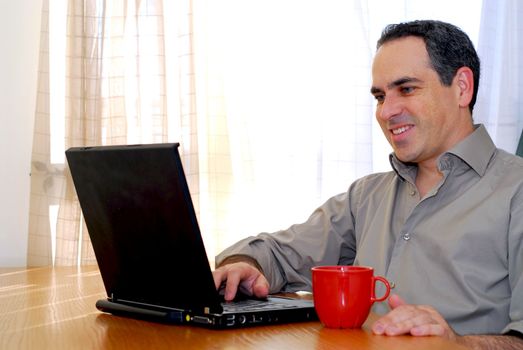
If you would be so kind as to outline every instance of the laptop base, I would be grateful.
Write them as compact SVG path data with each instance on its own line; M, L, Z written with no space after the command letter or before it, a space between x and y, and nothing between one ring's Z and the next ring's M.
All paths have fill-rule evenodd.
M183 324L201 326L207 327L213 329L238 328L262 325L291 323L311 321L318 321L317 313L312 309L303 308L299 310L291 309L274 312L274 309L268 309L264 311L258 309L250 311L218 314L209 314L205 315L197 314L182 310L174 310L159 308L150 308L138 307L118 302L113 302L108 299L99 299L96 304L97 309L103 312L125 317L167 324ZM268 299L277 300L289 300L288 298L270 297Z

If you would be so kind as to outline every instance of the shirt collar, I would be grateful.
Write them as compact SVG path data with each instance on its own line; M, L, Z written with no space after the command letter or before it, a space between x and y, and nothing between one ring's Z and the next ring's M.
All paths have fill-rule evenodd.
M460 158L481 176L485 174L489 163L496 150L496 147L483 124L474 125L475 131L447 153L453 154Z
M489 163L496 150L496 146L494 144L485 127L481 124L474 125L474 132L460 142L453 148L443 154L439 158L439 163L448 153L458 157L477 173L478 175L483 176L487 169ZM417 171L417 165L414 163L405 163L396 158L395 153L391 153L389 157L390 162L393 169L402 180L409 179L414 181Z

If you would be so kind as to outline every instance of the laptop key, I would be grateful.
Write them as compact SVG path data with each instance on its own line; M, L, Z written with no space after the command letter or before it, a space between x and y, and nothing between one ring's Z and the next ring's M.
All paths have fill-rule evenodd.
M233 302L227 302L222 304L224 311L229 312L242 311L255 311L275 309L282 309L291 307L298 307L284 303L280 303L275 301L263 300L257 300L253 299L251 300L244 300Z

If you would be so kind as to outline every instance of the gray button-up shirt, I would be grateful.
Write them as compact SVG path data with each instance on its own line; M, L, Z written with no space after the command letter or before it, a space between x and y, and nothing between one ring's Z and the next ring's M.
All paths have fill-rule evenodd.
M440 184L420 200L415 184L417 165L402 163L391 154L391 163L394 171L366 176L354 182L347 192L331 198L315 211L306 222L272 234L263 233L255 237L249 237L228 248L217 257L217 263L227 256L234 254L249 254L258 261L271 285L271 292L286 291L311 290L311 267L318 265L352 264L372 266L376 274L384 276L395 285L394 291L411 304L428 304L436 308L458 334L498 334L512 330L523 331L523 159L496 148L484 127L479 125L471 135L439 158L439 168L444 176ZM383 313L388 312L386 302L374 305L374 312ZM378 284L377 296L384 291Z

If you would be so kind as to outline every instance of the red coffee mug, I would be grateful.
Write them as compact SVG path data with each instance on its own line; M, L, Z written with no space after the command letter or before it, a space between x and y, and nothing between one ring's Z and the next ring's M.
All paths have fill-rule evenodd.
M312 280L314 304L319 318L325 327L334 328L360 328L369 315L370 309L373 303L383 301L390 295L390 283L383 277L374 275L373 267L357 266L318 266L312 268ZM386 290L383 296L376 298L375 293L376 281L382 282L385 286Z

